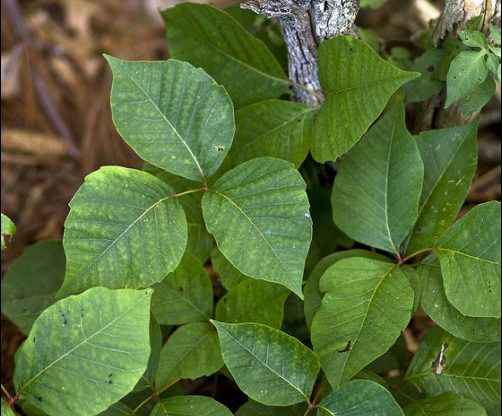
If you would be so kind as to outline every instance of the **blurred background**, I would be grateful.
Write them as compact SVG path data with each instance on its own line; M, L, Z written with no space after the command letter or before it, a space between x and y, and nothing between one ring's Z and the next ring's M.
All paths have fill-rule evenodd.
M1 211L11 217L17 225L17 236L2 262L2 271L28 245L40 240L61 238L69 201L87 174L103 165L139 166L139 160L114 131L109 106L110 73L102 56L103 52L126 59L160 59L168 57L168 48L164 40L164 27L157 10L176 4L174 0L1 0ZM361 12L358 25L374 30L384 41L386 50L397 46L407 46L406 41L432 17L436 17L442 2L429 3L425 0L388 0L381 9ZM500 126L500 89L498 95L482 114L480 141L480 168L468 201L474 203L500 198L500 137L496 134ZM24 337L2 317L2 383L10 383L13 353ZM231 0L215 0L213 4L223 7L236 2Z

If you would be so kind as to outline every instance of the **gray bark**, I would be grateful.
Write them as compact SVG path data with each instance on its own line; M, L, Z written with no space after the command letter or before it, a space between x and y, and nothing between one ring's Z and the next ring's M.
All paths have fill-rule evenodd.
M247 0L241 6L270 18L277 18L281 26L288 52L289 77L292 84L296 100L314 106L321 104L324 99L319 80L317 60L317 47L324 40L342 34L354 34L354 22L359 9L359 0Z
M435 42L437 43L445 37L447 33L460 29L471 19L480 15L484 15L485 19L485 23L489 23L500 17L500 12L501 0L447 0L445 7L435 30L434 37Z

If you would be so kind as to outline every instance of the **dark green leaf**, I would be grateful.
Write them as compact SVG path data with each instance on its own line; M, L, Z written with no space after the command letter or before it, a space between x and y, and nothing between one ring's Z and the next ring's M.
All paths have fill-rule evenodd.
M190 62L195 66L203 68L214 78L226 88L235 103L239 107L271 98L275 98L289 92L289 83L280 65L262 41L252 36L233 18L227 13L209 5L189 4L182 4L166 10L163 14L167 29L166 36L171 57Z
M486 416L487 414L484 408L479 404L472 400L450 393L446 393L439 396L425 399L412 403L404 409L406 416L425 416L429 415L446 416Z
M318 412L318 416L404 416L404 413L389 391L379 384L368 380L354 380L336 390L322 401Z
M229 171L214 184L204 196L202 201L204 219L210 233L214 235L219 249L231 263L247 276L281 284L301 296L304 265L312 237L312 222L309 211L309 204L305 189L306 185L300 174L289 162L272 158L258 158L244 163Z
M473 114L481 111L490 101L494 96L496 92L496 84L493 78L490 75L486 80L474 89L474 90L459 101L459 108L463 116L467 117Z
M216 310L216 319L223 322L232 323L236 323L251 322L264 324L271 327L280 328L282 324L284 313L284 305L288 296L289 292L281 286L263 281L249 279L242 282L236 286L218 302Z
M486 408L497 405L500 401L501 374L500 359L501 350L500 343L486 344L478 344L460 340L438 329L434 329L427 334L406 375L406 380L412 383L420 390L430 396L435 396L449 392L480 402Z
M146 369L150 354L149 329L151 289L140 291L130 289L114 290L103 288L92 288L80 295L66 298L49 307L35 321L29 336L16 355L16 368L14 379L17 393L21 396L22 401L39 409L51 416L68 415L82 416L95 415L105 410L133 389Z
M121 136L136 152L144 160L158 167L191 180L202 182L216 172L231 147L235 128L232 103L224 88L220 86L201 69L184 62L174 60L153 62L144 62L124 61L108 56L107 58L113 72L113 81L111 97L111 105L114 123Z
M424 173L424 184L420 203L419 216L408 246L407 253L412 254L421 250L433 247L436 242L454 222L466 198L477 167L477 122L469 125L424 132L417 137L417 144L420 151L425 168Z
M218 331L224 362L241 390L254 400L263 404L273 406L289 406L309 400L315 382L319 371L319 363L315 354L296 339L278 330L259 324L229 324L213 321Z
M413 227L418 216L419 201L424 177L424 168L416 142L406 128L404 117L404 107L398 104L388 112L340 162L338 175L333 188L332 201L334 220L338 227L350 237L365 244L388 251L395 254L399 253L401 245Z
M476 318L468 317L463 315L449 303L444 290L440 266L437 260L432 259L424 262L419 267L420 280L423 282L424 288L422 299L422 306L424 310L437 325L444 329L454 336L468 341L480 343L490 343L497 342L500 338L501 334L500 325L500 320L492 318Z
M161 400L155 407L149 416L232 416L232 413L223 405L211 398L202 396L180 396Z
M215 248L212 253L211 256L212 265L215 272L218 273L221 283L226 290L230 290L249 278L243 274L231 264L217 248Z
M102 168L86 177L84 183L77 192L70 203L71 210L66 220L63 243L67 260L64 284L57 295L75 293L97 285L115 288L129 287L138 288L149 286L161 280L179 265L187 244L187 227L186 218L182 207L169 186L157 178L145 172L127 168L110 166Z
M249 401L245 404L237 411L236 416L304 416L307 408L306 404L302 404L290 407L274 407L266 406L256 402Z
M314 133L312 153L315 159L320 162L335 160L346 152L359 141L362 136L383 111L389 99L402 85L416 78L421 74L403 71L383 59L365 43L352 37L346 36L339 36L322 43L319 50L320 79L326 99L317 116L314 125Z
M444 283L445 292L448 299L462 314L475 317L501 317L501 206L499 202L489 202L475 207L453 226L447 232L438 242L435 251L440 260Z
M223 366L217 334L209 323L192 323L179 328L171 335L161 351L158 370L155 381L157 391L161 391L167 386L171 385L180 380L185 379L196 379L204 376L208 376L220 370Z
M351 258L338 261L325 272L320 283L320 290L326 293L312 323L312 343L321 360L322 367L331 385L335 387L352 378L369 364L382 355L394 344L401 332L409 323L413 306L413 291L405 274L394 264L366 258Z
M213 293L211 281L206 271L197 259L187 254L181 263L175 271L167 276L163 281L154 286L154 293L152 299L152 311L158 322L163 325L179 325L194 322L207 322L212 315L213 311Z
M1 311L26 334L30 331L32 324L42 311L55 302L55 294L63 282L65 271L65 259L63 247L60 241L47 241L37 243L27 248L22 255L13 262L1 283Z

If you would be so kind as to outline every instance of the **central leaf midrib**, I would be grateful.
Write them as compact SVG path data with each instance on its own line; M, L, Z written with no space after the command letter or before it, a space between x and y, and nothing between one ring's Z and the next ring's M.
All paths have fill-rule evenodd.
M195 164L201 176L201 179L205 179L205 175L203 170L198 160L190 148L187 142L186 142L178 131L151 97L134 78L127 75L127 78L139 89L152 105L162 118L175 133L179 140L184 145Z
M221 196L230 202L246 219L257 231L263 240L269 248L274 257L277 261L281 269L286 273L288 273L288 271L283 265L281 260L270 243L265 237L265 236L259 227L253 222L252 218L247 215L239 205L235 202L228 196L223 193L216 190L209 191Z
M236 343L264 367L274 374L282 380L284 381L297 392L301 394L300 395L308 400L308 398L305 394L300 388L293 384L287 379L267 364L262 361L249 349L243 344L231 333L224 327L221 327L232 340Z

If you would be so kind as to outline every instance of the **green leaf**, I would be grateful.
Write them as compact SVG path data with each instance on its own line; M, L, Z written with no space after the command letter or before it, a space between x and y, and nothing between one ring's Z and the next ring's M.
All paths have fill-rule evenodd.
M259 324L228 324L212 321L218 331L224 362L241 390L252 399L262 404L273 406L289 406L309 400L315 382L319 371L319 363L315 354L296 339L278 330Z
M476 317L501 317L501 206L499 202L489 202L475 207L453 226L447 232L438 242L435 251L440 260L444 283L445 292L449 302L464 315Z
M322 367L331 385L335 387L352 378L369 364L389 350L410 321L414 298L413 291L406 275L394 264L366 258L351 258L338 261L325 272L320 283L321 292L326 292L321 307L314 317L311 330L314 349L320 357Z
M167 386L171 385L182 379L196 379L204 376L208 376L220 370L223 366L217 334L209 323L193 323L182 326L171 335L161 351L159 365L155 383L157 391L161 391Z
M341 161L332 194L333 215L336 225L350 237L362 243L391 252L397 255L403 242L413 227L418 216L419 201L424 177L424 168L416 142L406 128L403 104L399 104L390 110Z
M99 414L99 416L130 416L134 415L133 411L126 405L120 402L118 402L114 404L104 412Z
M488 74L488 69L486 63L487 51L482 50L480 51L462 51L455 57L451 63L447 78L447 98L445 108L449 108L454 103L465 97L469 94L479 85L484 82Z
M229 155L233 166L257 157L268 156L290 161L298 168L305 159L310 149L310 140L308 132L309 118L314 110L303 104L281 100L268 100L245 107L239 110L236 115L237 125L237 132L234 144Z
M15 235L16 231L16 227L12 220L6 215L2 213L1 212L0 218L1 216L1 237L0 235L1 243L1 250L3 251L6 247L6 237L12 238Z
M481 31L466 30L459 33L459 37L464 45L469 46L467 47L475 48L488 49L488 43L486 37Z
M80 295L68 297L47 308L35 322L29 336L16 355L16 367L14 383L22 401L37 408L51 416L67 414L78 416L94 415L103 411L131 391L146 370L150 352L149 336L150 302L152 291L148 289L141 291L127 289L113 290L102 288L92 288Z
M180 396L178 397L173 397L161 400L155 407L149 416L232 416L232 414L225 406L211 398L203 396Z
M63 282L65 271L65 257L61 241L46 241L37 243L27 248L22 255L13 262L1 282L1 307L2 313L18 326L23 333L28 334L33 323L43 310L55 302L55 294Z
M454 222L466 198L477 167L477 134L478 124L475 122L469 125L424 132L415 138L425 166L424 175L424 182L419 211L419 216L408 246L407 253L412 254L421 250L433 247L436 242Z
M198 67L205 69L209 74L226 88L238 108L239 107L271 98L275 98L289 92L289 83L280 65L264 43L250 34L232 17L226 12L208 5L190 4L180 4L163 12L166 28L166 33L169 51L171 57L189 62Z
M66 219L63 243L67 259L65 281L57 295L75 293L94 286L139 288L149 286L161 280L179 265L187 244L187 224L183 209L170 187L157 178L145 172L116 166L102 168L86 177L84 183L77 192L70 203L70 213Z
M421 391L430 396L435 396L449 392L483 403L486 409L499 403L501 398L500 392L501 380L500 356L501 352L500 343L484 344L472 343L460 340L438 329L432 329L422 343L409 368L405 379L413 384ZM443 350L443 358L441 366L437 366L438 360Z
M252 322L264 324L276 328L280 328L282 324L284 315L284 305L289 294L282 286L262 281L248 279L237 285L218 302L216 310L216 319L223 322L232 323Z
M182 262L174 272L170 274L161 282L154 286L154 293L152 299L152 311L158 322L163 325L180 325L195 322L207 322L212 315L213 311L213 290L210 278L201 263L193 257L187 254Z
M1 401L1 415L4 416L16 416L15 412L14 411L8 404L4 399L2 396Z
M241 283L249 278L243 274L231 264L216 247L211 254L211 260L214 271L218 274L222 285L228 291L232 290L232 288L236 287Z
M424 310L435 323L454 336L468 341L480 343L493 343L499 340L501 335L500 320L492 318L475 318L464 316L450 304L445 294L440 266L438 260L425 260L419 267L420 280L423 282L424 288L422 299L422 306Z
M485 409L481 405L474 401L451 393L446 393L439 396L425 399L412 403L404 409L406 416L423 416L427 415L448 416L486 416L487 414Z
M244 405L240 407L235 416L305 416L305 414L307 407L305 404L301 404L290 407L274 407L266 406L256 402L252 401L247 401Z
M481 111L490 101L494 96L496 92L496 84L493 78L490 75L485 81L478 86L469 94L459 101L459 109L463 116L467 117L473 114Z
M179 200L186 214L188 227L188 240L186 252L195 257L202 263L205 263L209 258L214 245L213 239L207 231L203 220L201 204L202 192L185 193L198 188L201 185L196 182L177 176L146 163L143 170L154 175L172 187L177 194L186 193Z
M258 158L241 164L221 177L205 194L202 201L204 219L210 233L214 235L219 249L230 262L244 274L251 277L281 284L290 289L301 297L304 264L312 238L312 222L309 211L309 202L305 191L306 185L300 174L289 162L272 158Z
M151 351L147 368L145 372L138 383L134 388L134 392L140 392L148 389L152 390L155 383L155 378L158 369L163 339L161 327L153 317L150 318L150 341Z
M224 88L220 86L200 68L196 68L187 63L174 60L153 62L127 61L107 56L113 75L111 98L111 104L113 119L117 129L122 137L142 159L158 167L191 180L202 182L215 173L230 149L235 129L232 103Z
M424 282L421 275L415 268L407 265L401 266L401 270L406 276L413 290L414 296L414 302L412 310L414 314L420 307L423 295L424 287Z
M315 314L321 306L322 298L322 294L319 287L319 283L326 270L338 261L346 258L359 257L364 257L377 259L386 261L385 257L375 253L364 250L354 249L355 250L340 251L321 259L309 276L304 287L304 312L308 327L310 328Z
M339 36L323 42L319 48L319 66L321 85L326 96L326 100L319 112L314 123L312 154L315 160L322 163L331 160L335 160L354 146L383 111L389 99L402 85L416 78L421 74L403 71L383 59L364 42L348 36ZM350 61L350 67L346 66Z
M442 91L445 82L436 79L435 72L439 66L444 56L445 52L441 49L430 49L420 56L413 62L412 69L421 73L420 77L406 84L404 88L406 92L407 102L411 102L413 103L427 100L438 94Z
M354 380L338 389L332 393L321 402L318 416L369 416L404 416L404 413L389 391L379 384L368 380Z

